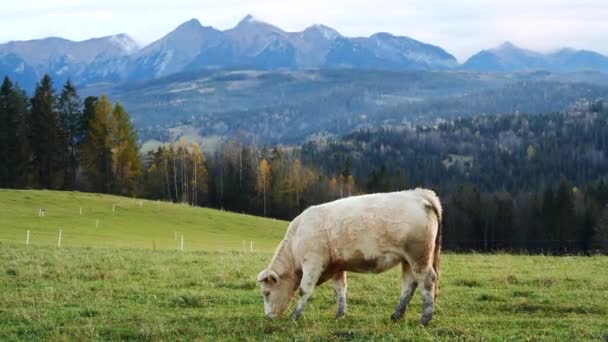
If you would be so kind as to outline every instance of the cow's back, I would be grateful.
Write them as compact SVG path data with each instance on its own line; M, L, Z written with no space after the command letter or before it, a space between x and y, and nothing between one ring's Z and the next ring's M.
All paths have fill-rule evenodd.
M365 195L351 197L309 208L299 216L300 222L296 236L295 247L299 255L319 253L319 257L327 258L332 263L347 270L380 272L393 266L405 257L407 247L426 243L435 234L429 224L428 202L416 191L397 192Z

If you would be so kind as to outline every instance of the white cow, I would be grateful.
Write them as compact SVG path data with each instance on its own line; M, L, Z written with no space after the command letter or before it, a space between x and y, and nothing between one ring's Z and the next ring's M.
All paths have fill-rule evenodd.
M355 196L308 208L290 223L284 239L277 248L269 266L257 275L263 294L265 314L270 318L280 315L286 308L298 289L300 297L291 317L296 320L301 314L307 301L312 294L315 287L332 278L338 298L337 318L342 318L346 311L346 271L380 273L401 263L403 286L400 301L391 317L396 320L403 316L417 286L421 284L423 296L423 311L420 322L425 325L432 319L434 300L437 293L440 260L442 208L439 199L432 190L416 189L406 191Z

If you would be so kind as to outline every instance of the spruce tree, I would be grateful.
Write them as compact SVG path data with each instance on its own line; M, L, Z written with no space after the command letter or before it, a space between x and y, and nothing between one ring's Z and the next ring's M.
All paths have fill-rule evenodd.
M76 176L79 160L79 155L78 146L82 138L82 133L79 126L81 119L81 106L80 99L75 88L69 79L64 86L58 100L57 106L62 135L61 138L63 145L62 153L64 168L64 189L74 189Z
M571 249L572 249L571 242L573 238L576 239L574 235L572 226L574 225L575 221L574 203L571 189L566 181L562 180L558 188L555 199L556 208L558 212L556 225L559 244L559 252L562 253Z
M9 116L8 99L12 91L12 83L8 77L5 77L0 88L0 187L9 187L9 173L10 167L8 159L9 159Z
M60 127L55 109L55 93L51 78L46 74L36 86L33 98L31 100L31 110L29 120L29 138L32 154L32 164L35 175L35 186L50 189L57 188L61 183L61 159L59 158L62 148L60 138L61 134Z
M600 217L593 230L593 236L592 247L594 250L603 254L608 254L608 205L606 205L601 212Z
M22 185L25 180L26 171L25 167L27 144L24 138L24 134L26 131L24 127L27 108L27 98L24 91L17 85L13 85L9 78L5 77L0 90L0 187L18 187Z

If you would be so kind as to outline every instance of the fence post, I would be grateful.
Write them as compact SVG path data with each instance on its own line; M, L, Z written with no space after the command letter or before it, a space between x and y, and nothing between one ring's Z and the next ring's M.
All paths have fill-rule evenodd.
M254 241L250 240L250 252L253 253L253 242Z
M30 235L30 231L28 228L27 232L26 241L26 245L30 246L29 245Z
M80 207L79 210L79 215L82 216L82 207Z
M60 228L58 239L58 243L57 246L59 249L61 245L62 231Z
M182 252L184 249L184 237L185 236L181 235L181 243L180 248Z

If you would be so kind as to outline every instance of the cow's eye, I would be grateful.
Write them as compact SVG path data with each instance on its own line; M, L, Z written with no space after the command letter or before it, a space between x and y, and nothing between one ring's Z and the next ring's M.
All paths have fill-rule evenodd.
M270 293L270 292L267 291L263 293L264 297L269 297Z

